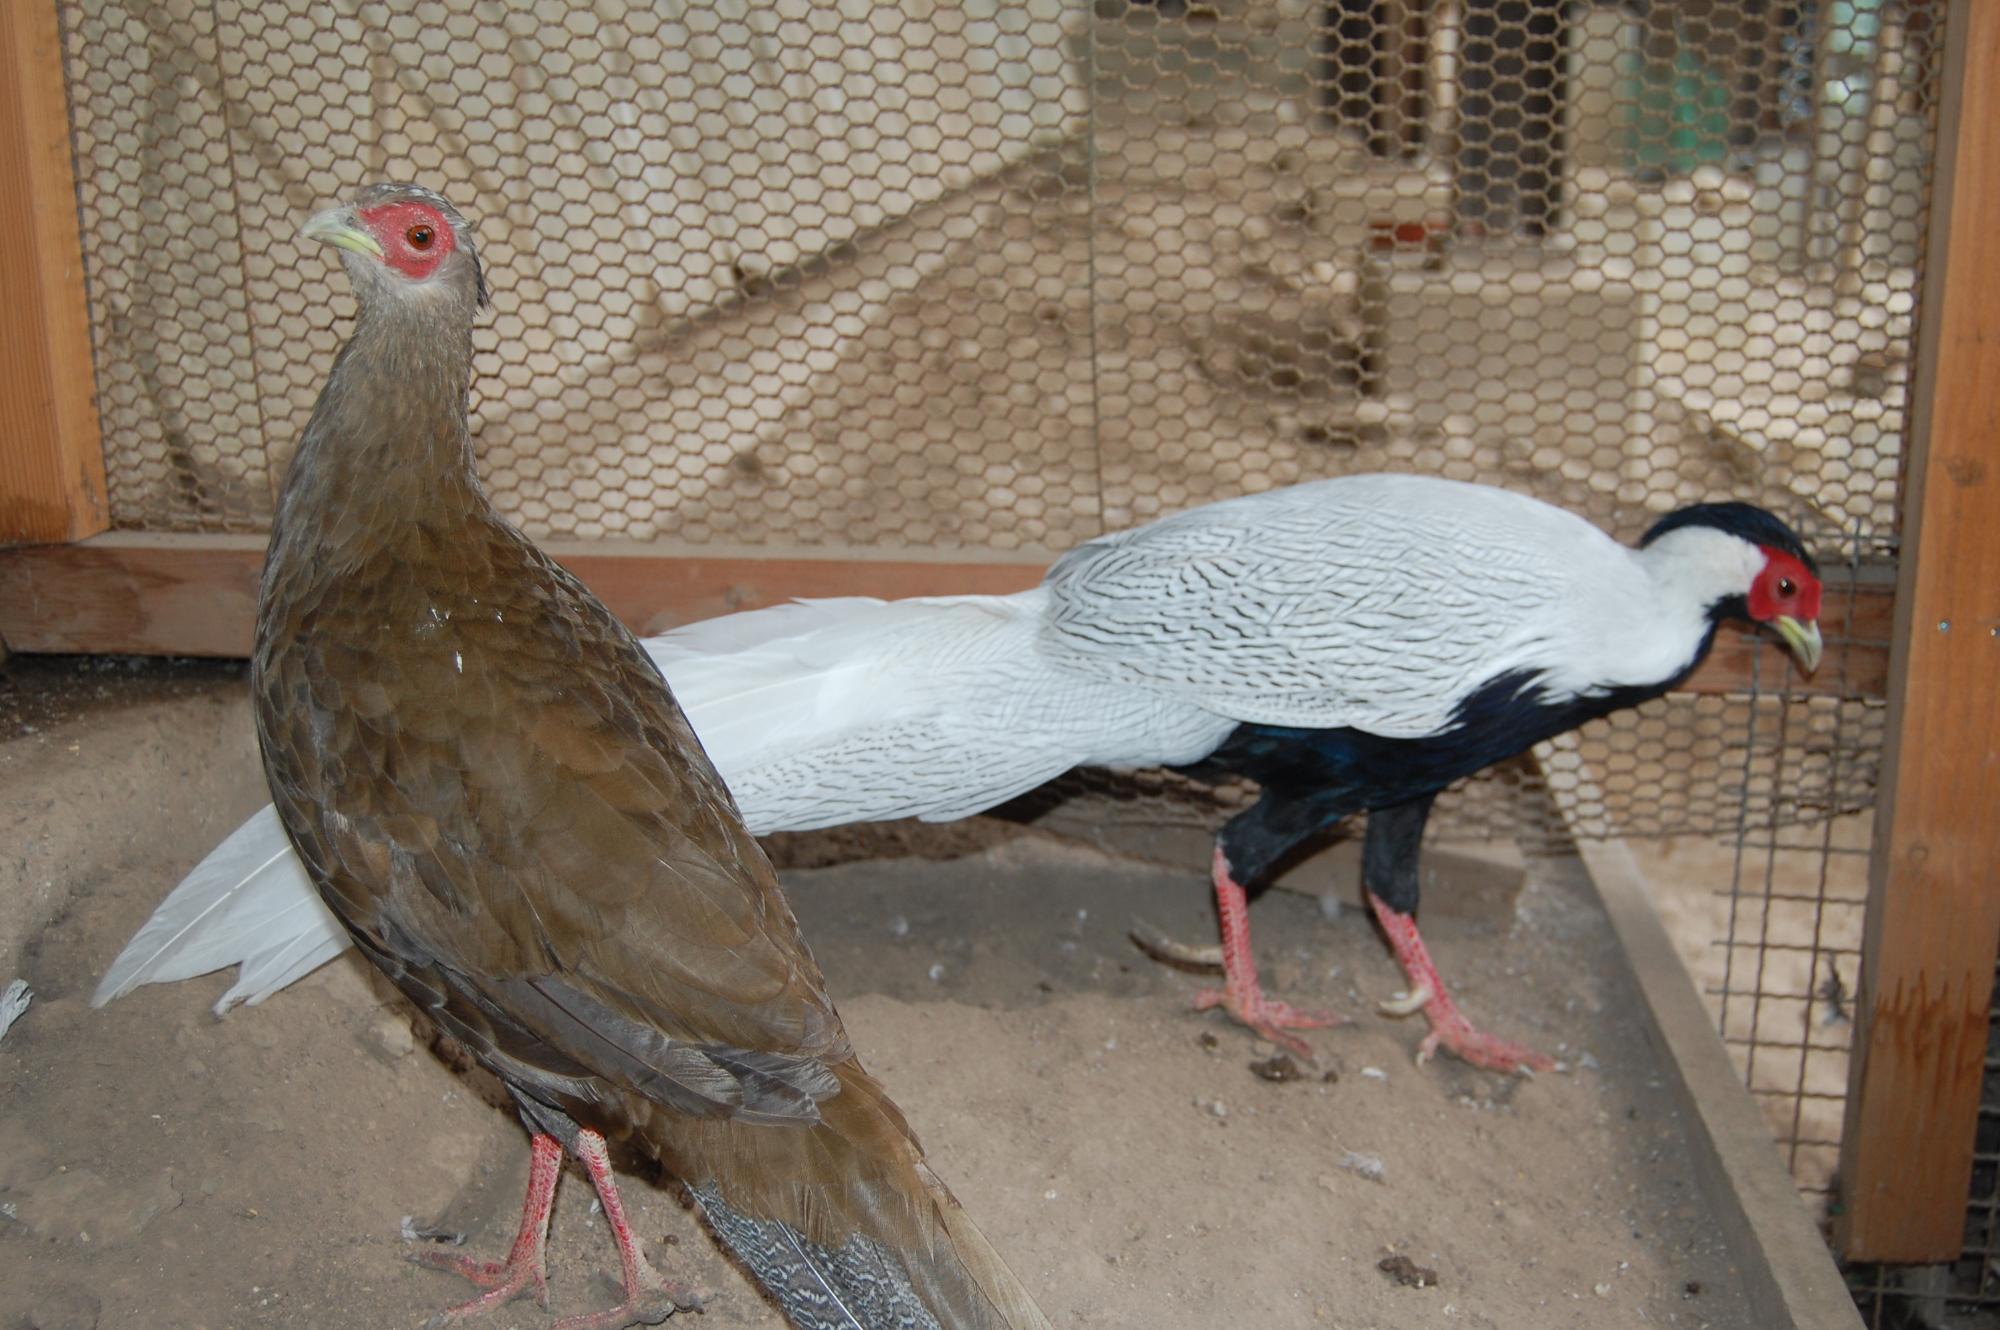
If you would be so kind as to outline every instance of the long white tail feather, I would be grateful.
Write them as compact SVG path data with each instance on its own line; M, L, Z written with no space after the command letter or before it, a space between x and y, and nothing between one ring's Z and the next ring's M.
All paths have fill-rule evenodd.
M350 937L308 884L309 898L298 900L288 909L273 915L270 932L273 938L290 933L284 940L252 951L243 957L236 982L220 997L213 1010L221 1016L239 1002L253 1006L313 971L352 945Z
M642 644L664 670L667 659L728 654L760 646L778 638L795 636L889 602L869 597L835 597L790 601L778 605L696 621L644 640Z
M798 602L692 624L647 642L647 648L668 679L710 757L736 794L753 832L800 828L781 815L760 820L736 783L772 756L826 748L880 727L957 706L956 675L1029 647L1041 620L1042 594L1039 589L1011 597L972 596L883 601L861 598Z
M903 817L948 820L983 811L1080 765L1137 766L1191 762L1214 750L1235 722L1194 705L1064 667L1040 650L1049 594L1040 587L1014 595L925 598L886 602L858 597L799 602L694 624L645 642L755 834ZM351 945L297 861L269 805L232 834L175 888L112 964L92 1001L99 1006L143 984L178 980L237 964L243 968L215 1009L262 1001Z
M144 984L175 981L242 964L246 972L216 1007L219 1013L237 1001L255 1001L286 985L351 944L345 930L321 901L297 859L272 807L267 804L221 843L167 897L110 966L91 1000L98 1007ZM301 969L298 960L309 953L314 958Z

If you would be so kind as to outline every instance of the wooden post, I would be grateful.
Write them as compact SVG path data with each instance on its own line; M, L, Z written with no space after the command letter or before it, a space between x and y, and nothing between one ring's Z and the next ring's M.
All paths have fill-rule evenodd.
M2000 226L2000 4L1958 0L1951 6L1917 383L1908 445L1901 569L1892 638L1888 720L1841 1167L1842 1203L1836 1239L1850 1259L1940 1263L1960 1256L2000 924Z
M58 20L54 0L10 0L0 6L0 344L7 348L0 358L0 544L79 539L109 526L104 467L94 397L94 380Z

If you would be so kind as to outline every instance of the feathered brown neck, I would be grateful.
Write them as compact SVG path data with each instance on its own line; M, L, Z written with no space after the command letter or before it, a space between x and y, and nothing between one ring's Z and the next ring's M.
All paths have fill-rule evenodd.
M269 560L273 565L306 560L331 576L425 528L454 525L490 509L474 471L466 419L472 352L470 303L445 290L402 299L384 309L364 306L350 342L341 350L289 467L274 522Z

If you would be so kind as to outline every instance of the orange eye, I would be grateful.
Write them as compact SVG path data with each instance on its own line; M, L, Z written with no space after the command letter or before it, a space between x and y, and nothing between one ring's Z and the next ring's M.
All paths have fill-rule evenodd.
M406 241L414 249L421 251L429 249L435 241L435 230L428 224L418 224L410 227L406 233Z

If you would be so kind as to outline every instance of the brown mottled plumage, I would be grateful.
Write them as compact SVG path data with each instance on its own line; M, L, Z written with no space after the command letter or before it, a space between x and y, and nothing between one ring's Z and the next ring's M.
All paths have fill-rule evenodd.
M322 393L283 487L260 599L253 673L256 726L278 811L314 882L365 952L405 993L509 1085L532 1132L553 1136L588 1163L592 1134L637 1142L690 1187L715 1228L802 1327L1046 1327L1047 1321L931 1172L902 1115L858 1062L773 873L654 666L606 607L495 513L474 478L466 421L473 314L485 296L469 228L442 198L411 186L377 186L308 224L305 234L338 244L360 300L360 318ZM533 1188L515 1260L476 1277L514 1275L502 1295L542 1286ZM651 1270L627 1262L628 1304L586 1323L619 1326L641 1318Z

